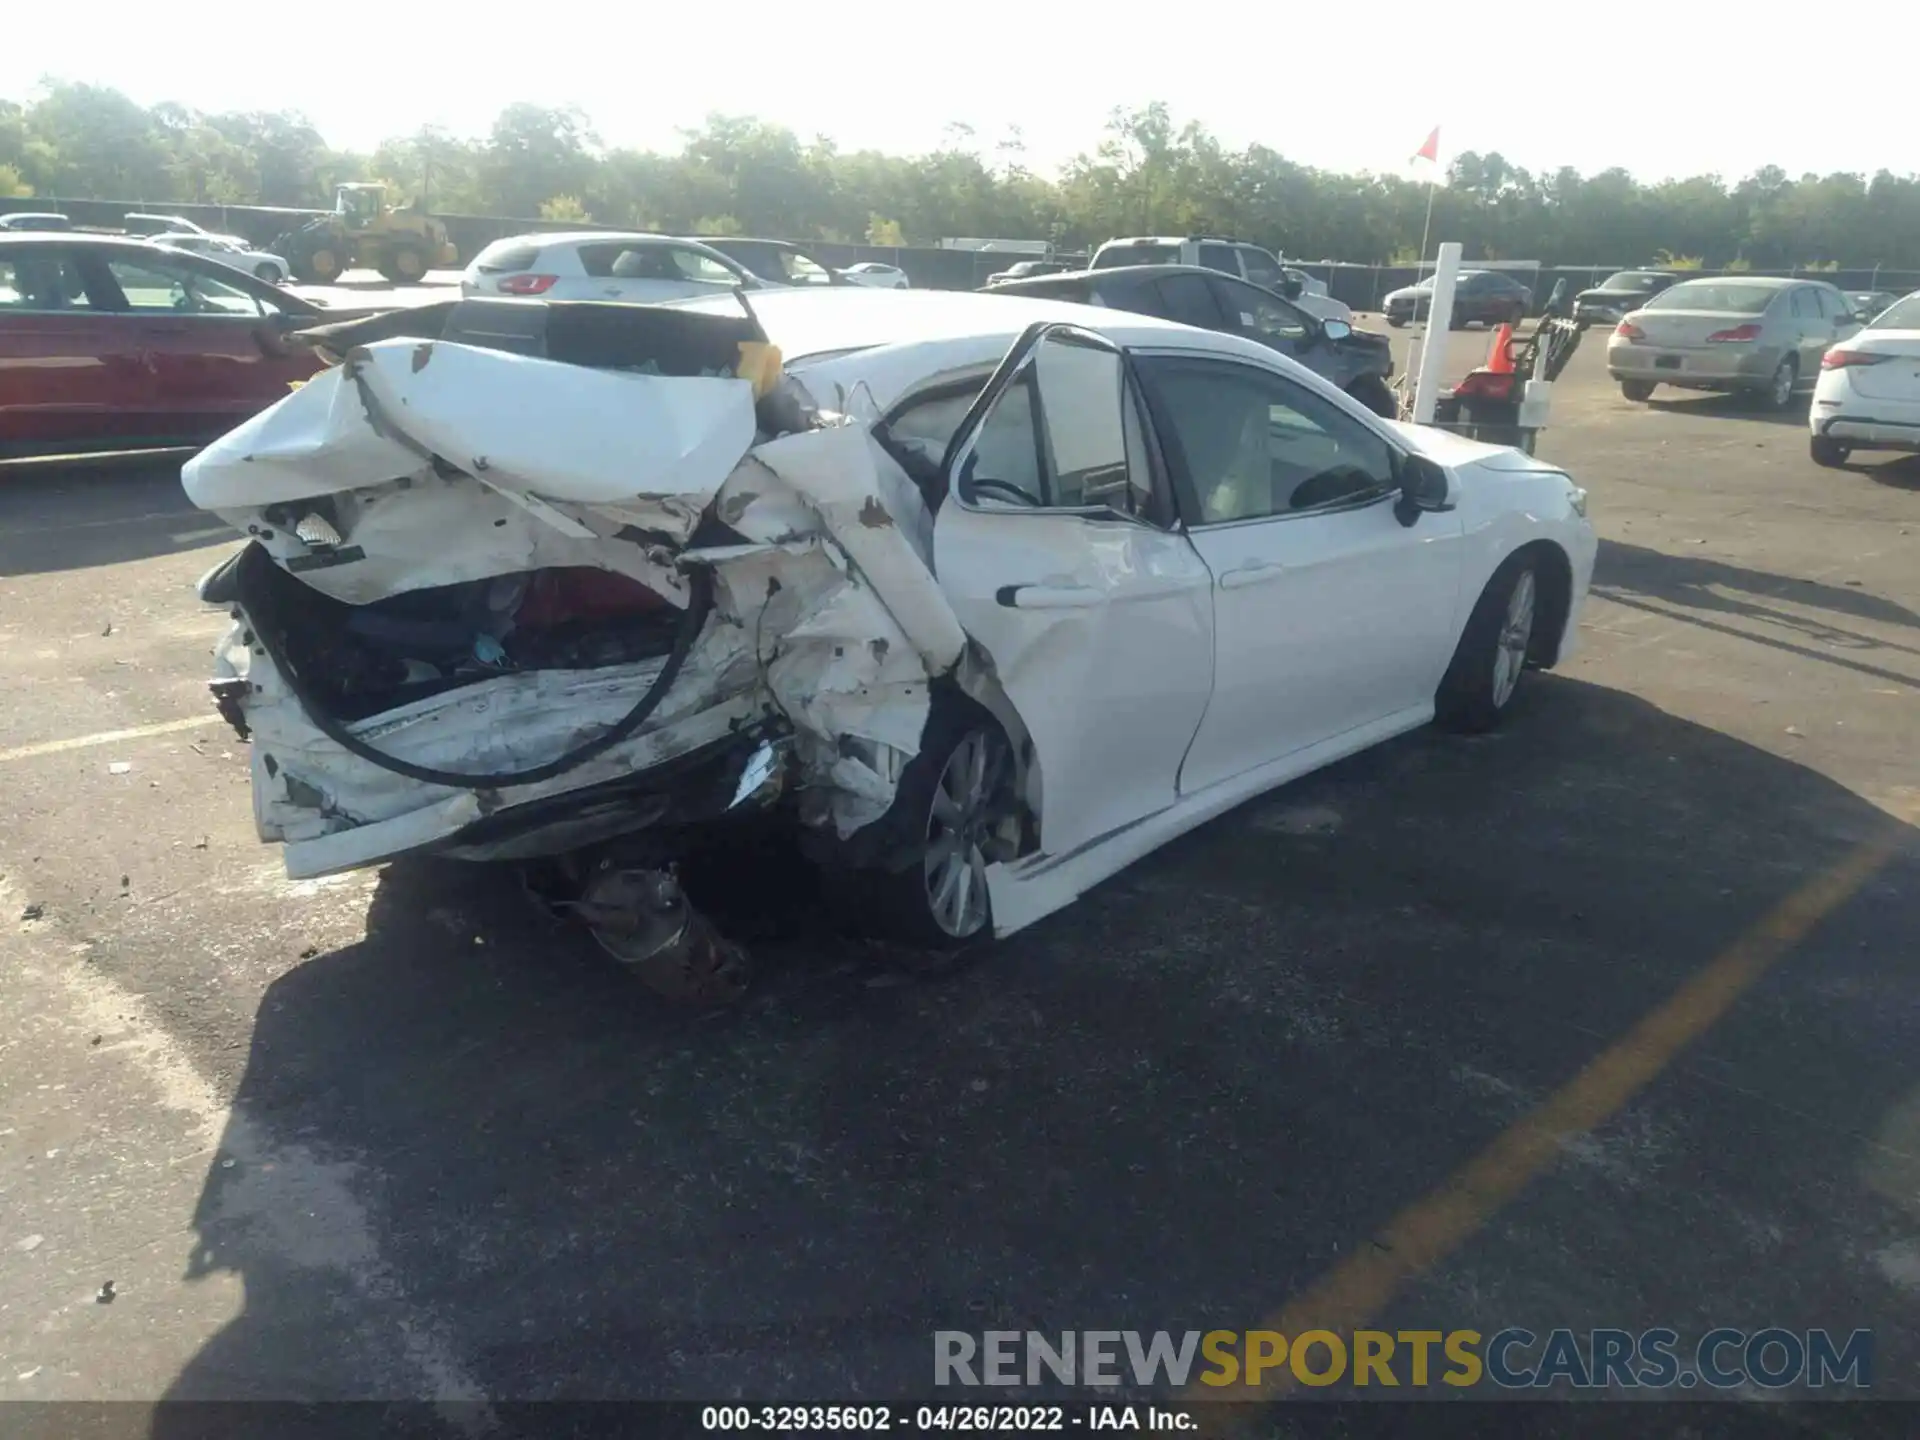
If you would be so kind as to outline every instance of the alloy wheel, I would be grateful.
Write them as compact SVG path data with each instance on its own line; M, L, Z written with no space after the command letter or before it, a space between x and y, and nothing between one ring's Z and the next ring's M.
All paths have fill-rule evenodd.
M943 933L957 940L977 934L987 924L986 853L997 823L996 806L1005 773L1006 752L1001 738L986 729L969 730L953 748L935 786L928 814L923 872L928 913Z
M1536 584L1534 572L1524 569L1516 579L1508 600L1504 619L1498 635L1493 675L1493 700L1497 709L1503 707L1510 701L1525 668L1536 611Z

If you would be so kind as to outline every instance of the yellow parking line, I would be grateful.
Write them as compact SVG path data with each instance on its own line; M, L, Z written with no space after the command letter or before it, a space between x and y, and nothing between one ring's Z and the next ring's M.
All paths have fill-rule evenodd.
M1714 1025L1744 992L1824 918L1854 895L1899 849L1897 832L1861 843L1835 866L1796 890L1565 1085L1432 1191L1400 1212L1350 1257L1292 1300L1264 1326L1290 1338L1312 1328L1343 1332L1362 1327L1381 1311L1402 1285L1444 1260L1558 1159L1564 1142L1602 1124L1667 1067L1682 1049ZM1189 1400L1275 1399L1291 1388L1291 1372L1280 1372L1276 1379L1257 1388L1189 1386Z
M142 739L222 723L222 717L214 713L144 726L66 738L0 750L0 763L27 759L108 744Z

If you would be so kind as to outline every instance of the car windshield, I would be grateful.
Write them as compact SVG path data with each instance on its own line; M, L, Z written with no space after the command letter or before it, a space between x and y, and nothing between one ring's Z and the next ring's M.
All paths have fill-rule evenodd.
M1649 291L1656 285L1661 277L1643 272L1619 272L1608 278L1600 288L1610 290Z
M1455 282L1457 286L1471 279L1486 273L1475 270L1464 270L1457 273ZM1430 291L1434 288L1437 281L1437 276L1430 276L1420 281L1414 288L1423 291Z
M1649 301L1645 309L1653 310L1700 311L1714 313L1757 315L1763 313L1779 292L1777 288L1749 283L1714 281L1690 281L1671 287Z
M1915 293L1898 300L1873 319L1869 328L1888 330L1920 330L1920 293Z
M1108 246L1101 249L1093 268L1111 268L1140 265L1177 263L1180 257L1179 246L1144 242Z

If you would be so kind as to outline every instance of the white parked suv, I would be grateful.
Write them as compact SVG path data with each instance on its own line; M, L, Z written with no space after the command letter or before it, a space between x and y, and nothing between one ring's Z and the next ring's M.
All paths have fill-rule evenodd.
M531 233L499 240L483 249L461 276L461 294L467 298L538 297L553 300L616 301L651 303L705 296L740 288L759 289L765 285L738 262L698 241L658 235L609 232Z
M1332 298L1325 283L1283 264L1271 251L1244 241L1223 237L1201 236L1119 237L1102 244L1095 252L1088 268L1095 270L1129 266L1172 264L1199 266L1235 276L1275 292L1318 319L1353 323L1353 311L1344 303Z

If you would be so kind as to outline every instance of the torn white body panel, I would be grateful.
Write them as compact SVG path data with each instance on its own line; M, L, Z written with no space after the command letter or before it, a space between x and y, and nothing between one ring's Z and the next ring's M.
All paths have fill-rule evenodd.
M688 563L711 566L715 605L666 698L632 738L540 784L464 787L415 780L348 751L315 724L270 655L241 641L248 622L237 624L215 677L248 681L244 710L254 736L255 813L262 839L284 841L291 874L326 874L448 839L478 818L613 782L718 741L753 721L780 716L795 730L807 817L843 837L883 815L926 723L931 678L953 669L966 639L928 569L932 521L915 488L856 425L828 423L754 448L754 400L747 382L604 372L449 344L392 340L369 346L197 456L185 470L188 493L255 539L305 586L353 606L504 576L574 567L626 575L682 610L689 602ZM602 669L533 671L488 677L348 725L353 736L402 762L457 774L510 775L553 762L623 718L660 672L664 658ZM680 545L708 510L747 542L683 550ZM310 506L327 521L319 547L295 534Z

